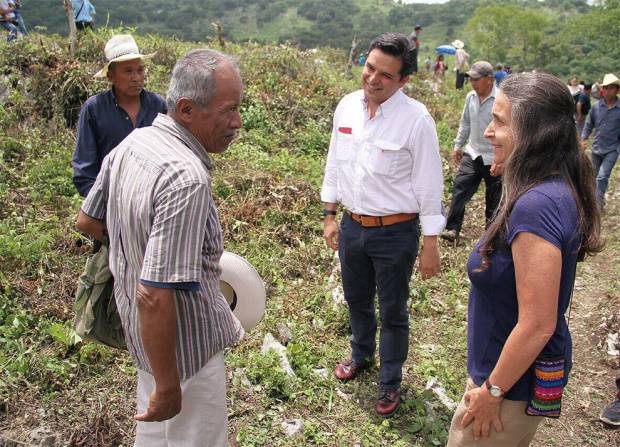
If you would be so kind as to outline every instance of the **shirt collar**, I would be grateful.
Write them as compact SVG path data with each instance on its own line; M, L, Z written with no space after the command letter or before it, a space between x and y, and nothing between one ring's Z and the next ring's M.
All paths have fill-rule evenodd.
M118 106L118 104L116 96L114 89L114 87L112 86L109 91L115 105ZM144 104L146 97L146 92L144 88L142 88L142 89L139 96L140 96L140 100L141 104Z
M497 88L495 84L494 84L490 93L484 100L480 105L484 104L488 100L491 98L495 99L497 92ZM472 90L474 96L479 98L479 96L475 90Z
M608 107L606 102L604 98L600 98L599 101L600 105L606 109L620 108L620 99L617 99L613 107Z
M205 149L202 145L191 132L171 117L165 114L159 113L154 121L152 125L165 131L180 139L191 151L195 155L196 155L209 170L213 169L213 164Z
M387 118L389 118L393 113L397 113L398 104L404 94L400 88L393 94L393 95L381 104L379 106L377 109L376 115L381 115ZM367 110L368 102L362 90L361 100L365 109Z

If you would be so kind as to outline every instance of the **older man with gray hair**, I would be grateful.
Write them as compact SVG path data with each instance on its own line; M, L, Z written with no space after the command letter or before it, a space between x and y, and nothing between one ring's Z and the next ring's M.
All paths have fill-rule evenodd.
M198 49L190 52L178 61L173 71L167 98L168 115L159 114L151 127L136 129L104 159L102 168L80 211L76 227L101 241L110 239L110 267L115 279L115 295L129 350L138 368L137 396L138 400L136 446L227 446L226 380L223 350L237 341L243 334L243 329L219 291L219 260L223 250L221 227L211 191L211 161L208 154L226 151L242 124L239 111L243 86L237 65L230 56L208 49Z

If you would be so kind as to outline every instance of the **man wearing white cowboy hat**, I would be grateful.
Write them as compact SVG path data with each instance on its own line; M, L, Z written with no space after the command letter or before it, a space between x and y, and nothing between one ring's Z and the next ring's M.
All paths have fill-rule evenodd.
M100 173L82 206L76 227L102 241L106 230L110 241L110 268L115 280L114 292L129 351L137 365L138 373L137 396L138 400L136 446L160 447L167 446L202 446L219 447L227 445L226 379L223 350L236 342L243 334L243 327L220 292L220 260L223 250L222 230L211 191L212 162L208 154L225 152L242 124L239 109L243 92L243 86L236 62L230 57L210 49L197 49L186 54L174 67L166 100L168 115L159 114L151 126L135 130L104 160ZM248 288L238 287L234 278L224 278L239 296ZM255 324L258 318L250 316L249 325Z
M133 37L129 35L115 35L106 43L105 50L106 64L94 77L106 77L112 85L109 90L89 98L81 109L78 126L76 146L72 161L74 171L73 182L81 196L86 197L95 181L105 156L136 128L150 126L158 113L166 113L166 102L160 95L144 90L145 71L144 60L151 57L155 54L142 55Z
M464 42L458 39L452 42L452 44L456 49L455 57L456 81L456 89L462 89L465 81L466 73L469 69L469 55L464 49Z
M596 175L597 199L602 209L605 202L605 193L607 189L609 177L616 162L620 151L620 107L617 96L620 85L620 81L613 73L605 74L601 87L601 97L593 106L582 133L582 148L586 148L586 141L594 129L597 129L592 146L592 162Z

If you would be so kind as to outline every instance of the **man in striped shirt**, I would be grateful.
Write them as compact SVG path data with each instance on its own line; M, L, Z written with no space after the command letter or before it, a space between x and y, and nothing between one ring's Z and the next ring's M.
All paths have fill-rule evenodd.
M136 446L200 445L227 446L226 378L222 351L243 336L243 330L219 290L219 260L223 250L221 227L211 192L211 161L208 154L226 151L241 126L239 110L243 88L237 65L233 59L211 49L193 50L176 63L166 99L168 115L159 114L151 126L135 130L104 159L101 171L80 212L76 227L101 241L108 235L110 243L110 267L115 279L115 295L129 350L138 367L138 404Z

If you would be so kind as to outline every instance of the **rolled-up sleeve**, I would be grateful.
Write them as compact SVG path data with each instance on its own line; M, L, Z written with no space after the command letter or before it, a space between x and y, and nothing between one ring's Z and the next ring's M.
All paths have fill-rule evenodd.
M581 137L582 139L586 139L589 137L593 130L595 126L595 120L596 120L595 116L597 113L597 107L593 107L588 116L584 127L582 131Z
M97 151L96 132L93 123L92 113L90 103L86 103L82 108L79 119L76 146L72 161L72 165L74 170L73 182L80 195L86 197L93 185L99 169L99 163Z
M438 139L435 124L431 116L427 114L418 120L412 132L412 139L411 143L414 150L412 177L413 190L420 208L420 221L423 235L430 236L439 234L445 226L446 219L443 213L442 199L443 193L443 178Z
M338 199L337 181L338 169L336 157L336 152L337 128L336 126L337 114L336 112L334 119L329 148L321 191L321 201L327 203L336 203Z
M105 220L106 212L107 191L109 178L111 160L108 156L104 161L100 172L89 191L81 207L81 210L90 217L103 221Z
M469 138L470 132L471 131L470 126L469 106L471 99L471 95L468 95L466 99L460 122L459 128L456 137L454 141L454 148L463 148L466 144Z

